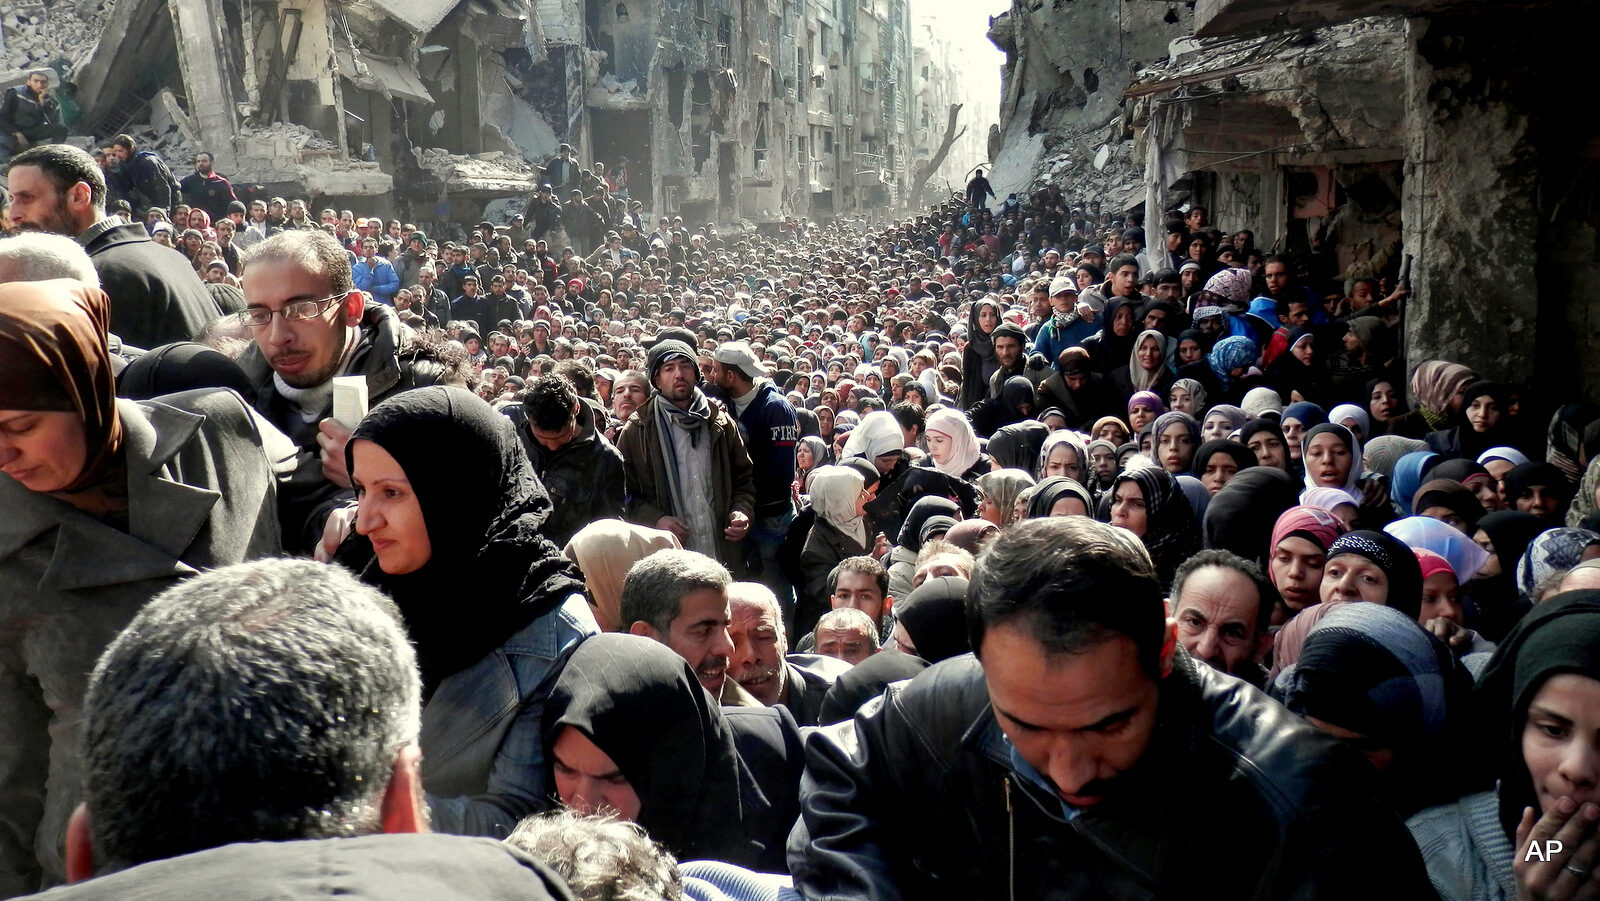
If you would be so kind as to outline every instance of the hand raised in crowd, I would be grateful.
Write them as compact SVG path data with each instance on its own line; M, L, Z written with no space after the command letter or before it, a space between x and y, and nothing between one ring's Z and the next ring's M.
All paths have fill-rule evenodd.
M317 439L321 454L321 463L324 476L328 481L347 489L352 487L346 464L345 448L353 431L332 418L326 418L319 423L319 432Z
M1512 869L1516 880L1518 897L1527 901L1562 901L1575 898L1590 899L1600 897L1600 880L1596 879L1594 869L1600 857L1600 834L1596 828L1600 821L1600 806L1590 802L1580 806L1571 798L1561 797L1553 809L1536 820L1533 807L1526 808L1518 827ZM1536 841L1539 847L1537 852L1530 846Z
M314 558L320 562L332 562L338 549L354 530L358 508L355 506L339 507L330 512L325 522L322 539L314 550Z
M1425 629L1453 650L1458 651L1471 645L1473 637L1473 633L1465 627L1446 617L1435 617L1424 624Z

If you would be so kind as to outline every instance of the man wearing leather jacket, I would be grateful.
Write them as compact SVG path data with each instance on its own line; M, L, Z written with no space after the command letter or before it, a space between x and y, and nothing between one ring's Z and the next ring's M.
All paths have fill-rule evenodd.
M1371 769L1357 752L1323 735L1245 683L1193 662L1180 648L1149 558L1132 534L1080 516L1029 520L1004 531L979 559L966 605L974 655L946 660L864 706L852 720L819 729L807 738L801 819L790 838L788 858L796 886L806 898L1129 898L1211 894L1228 898L1433 897L1417 848L1399 819L1373 794Z

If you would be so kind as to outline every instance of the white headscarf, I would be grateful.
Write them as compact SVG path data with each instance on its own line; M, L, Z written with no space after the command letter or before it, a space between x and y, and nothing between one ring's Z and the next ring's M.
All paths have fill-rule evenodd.
M894 415L887 411L875 411L862 418L859 423L851 432L846 442L841 460L860 456L872 462L877 457L897 452L904 449L904 433Z
M866 545L866 532L864 518L858 511L858 504L865 483L863 476L852 467L833 465L818 468L810 477L810 495L812 507L818 518L828 522L856 540L862 547Z
M1348 403L1335 406L1328 412L1328 421L1337 424L1344 425L1346 419L1354 419L1357 423L1359 433L1356 437L1364 442L1370 431L1370 421L1368 411L1357 405Z
M934 466L945 474L959 479L976 464L981 454L975 432L970 422L964 414L949 408L937 410L927 418L925 428L927 432L938 432L951 440L951 455L948 462L942 463L934 459Z

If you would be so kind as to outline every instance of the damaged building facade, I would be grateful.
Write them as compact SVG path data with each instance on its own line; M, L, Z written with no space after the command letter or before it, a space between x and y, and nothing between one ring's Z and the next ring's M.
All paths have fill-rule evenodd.
M909 0L378 0L80 0L88 24L58 47L17 47L9 80L19 84L28 67L53 64L73 102L73 132L102 139L121 131L136 133L169 158L180 176L198 150L213 152L219 172L271 195L310 197L314 204L425 222L463 222L513 206L536 189L541 168L564 142L574 147L584 164L626 165L628 193L654 215L682 215L687 222L774 222L791 215L821 218L903 206L921 130L917 104L925 83L960 84L948 51L927 60L919 82ZM1 37L30 40L73 14L64 0L49 8L0 3ZM944 123L943 106L929 120Z
M1115 213L1143 210L1148 224L1182 203L1205 205L1219 225L1254 230L1258 247L1291 252L1317 250L1330 275L1409 276L1405 359L1469 359L1483 377L1523 380L1551 404L1600 392L1600 361L1586 351L1600 336L1600 307L1592 297L1600 246L1600 124L1567 108L1560 85L1581 84L1581 3L1515 2L1488 11L1461 0L1319 0L1290 4L1265 0L1206 0L1190 5L1139 0L1016 0L1011 11L993 20L990 37L1007 55L1001 125L1005 138L991 179L997 191L1027 190L1058 182L1073 199L1098 200Z

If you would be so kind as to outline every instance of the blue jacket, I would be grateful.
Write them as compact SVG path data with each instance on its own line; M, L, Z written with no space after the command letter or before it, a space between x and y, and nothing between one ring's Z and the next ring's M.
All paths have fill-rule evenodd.
M600 631L582 594L573 594L561 605L540 616L478 662L445 678L423 708L419 743L423 751L422 775L434 832L503 838L523 817L546 810L555 787L547 782L550 765L544 758L544 702L567 657L581 640Z
M739 431L753 464L756 517L780 515L791 510L790 489L796 474L796 447L798 439L798 420L794 409L769 379L759 383L755 397L737 418Z
M370 294L379 302L392 306L394 298L400 286L398 274L388 260L378 257L374 266L369 266L365 259L358 260L353 269L353 278L356 287Z
M1073 314L1071 322L1059 331L1055 326L1054 319L1046 320L1040 327L1030 348L1030 353L1042 354L1052 368L1057 368L1060 355L1065 349L1079 344L1085 338L1098 332L1099 328L1096 324L1082 319Z

